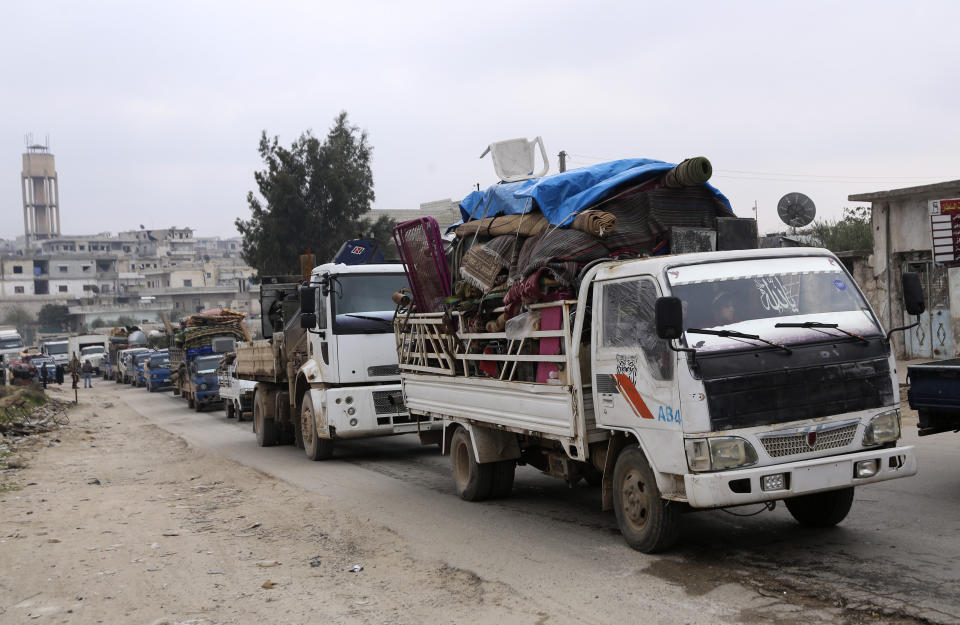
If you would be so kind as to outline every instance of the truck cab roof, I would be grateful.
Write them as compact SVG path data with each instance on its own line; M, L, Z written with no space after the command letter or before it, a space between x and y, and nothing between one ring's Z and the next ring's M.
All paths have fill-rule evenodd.
M793 248L771 248L714 252L706 252L658 256L611 261L600 264L596 269L595 278L602 280L626 277L641 274L659 274L672 267L686 265L756 259L813 256L825 256L836 258L832 252L823 248L791 247Z
M319 276L331 274L335 275L358 274L404 274L404 266L399 263L366 264L362 265L348 265L340 263L325 263L314 268L311 273L312 276Z

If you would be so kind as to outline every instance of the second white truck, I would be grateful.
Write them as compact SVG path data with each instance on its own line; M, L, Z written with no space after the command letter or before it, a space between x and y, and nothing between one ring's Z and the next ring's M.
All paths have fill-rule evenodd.
M403 403L393 332L394 305L392 294L408 285L402 264L345 265L329 263L313 268L308 284L266 282L260 287L264 339L236 344L237 376L256 383L253 401L253 424L259 446L288 442L300 445L311 460L331 458L337 440L401 434L441 428L438 420L410 416Z

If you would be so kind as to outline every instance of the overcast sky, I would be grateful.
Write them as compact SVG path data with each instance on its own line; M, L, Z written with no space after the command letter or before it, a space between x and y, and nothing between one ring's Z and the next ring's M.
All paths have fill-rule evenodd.
M491 161L477 158L490 141L542 135L555 173L557 152L567 150L570 168L629 156L678 161L689 156L706 155L714 165L713 183L730 198L738 216L750 216L756 200L763 232L777 227L776 201L787 192L802 191L815 201L820 217L839 217L849 194L958 179L960 57L953 32L960 16L958 2L549 2L201 2L123 2L5 2L0 29L0 210L0 238L23 235L20 182L25 133L42 143L48 134L59 174L63 233L80 234L145 227L192 226L200 236L235 236L234 218L249 216L245 194L254 187L253 172L261 165L255 148L262 129L289 145L306 128L322 136L341 109L370 134L377 208L416 208L421 202L465 196L474 185L496 183Z

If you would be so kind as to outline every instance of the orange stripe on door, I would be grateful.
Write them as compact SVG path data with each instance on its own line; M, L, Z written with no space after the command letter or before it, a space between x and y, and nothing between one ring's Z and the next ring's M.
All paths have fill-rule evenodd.
M621 392L627 399L637 416L647 419L654 419L653 415L647 406L633 383L626 374L611 374Z

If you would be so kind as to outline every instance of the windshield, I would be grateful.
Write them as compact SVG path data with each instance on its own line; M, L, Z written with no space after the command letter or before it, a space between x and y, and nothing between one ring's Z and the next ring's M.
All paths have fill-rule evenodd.
M330 296L334 318L334 332L338 334L393 333L392 323L395 307L392 297L393 293L408 286L406 274L361 274L337 276L333 283Z
M66 354L68 350L68 343L49 343L45 345L46 352L49 354Z
M23 347L23 341L18 337L13 338L4 338L0 339L0 349L18 349Z
M194 362L197 374L209 374L215 372L221 359L221 356L206 356L197 358Z
M81 355L87 355L103 353L105 352L105 347L97 345L99 346L93 346L85 347L81 349Z
M882 332L866 301L839 262L829 257L797 257L749 260L674 267L666 271L672 294L683 301L684 328L728 330L752 334L780 343L810 342L820 340L848 340L847 336L831 328L777 328L775 324L789 324L809 322L835 324L839 328L861 336L877 336ZM688 345L702 351L742 349L758 346L759 342L748 339L687 333L686 338Z
M169 368L169 357L154 357L149 360L148 365L150 369L160 369Z
M138 365L142 365L145 360L151 356L151 354L147 353L145 354L139 354L134 357L135 359L135 363Z

